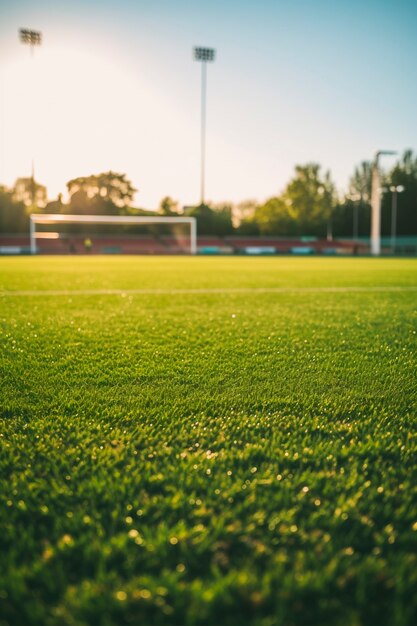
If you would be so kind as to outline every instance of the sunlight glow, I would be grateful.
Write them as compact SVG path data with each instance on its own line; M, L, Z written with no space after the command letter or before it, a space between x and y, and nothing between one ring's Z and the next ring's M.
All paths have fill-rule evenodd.
M37 49L33 59L28 54L3 69L4 103L4 140L5 152L3 179L10 185L14 183L16 170L21 176L30 174L32 159L35 165L35 178L40 181L47 181L49 198L65 190L65 183L71 178L96 172L119 168L124 171L133 163L138 162L137 147L131 141L132 133L128 122L134 116L148 117L152 115L152 100L144 95L148 91L139 81L137 77L132 77L122 68L114 66L109 59L96 56L91 52L57 48L46 51ZM134 176L135 171L129 171L130 178Z

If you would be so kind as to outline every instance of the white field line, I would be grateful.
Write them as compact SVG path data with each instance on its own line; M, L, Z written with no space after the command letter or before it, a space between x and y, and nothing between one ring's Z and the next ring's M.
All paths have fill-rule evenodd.
M417 292L417 286L403 286L378 286L314 287L273 287L209 288L197 288L129 289L92 289L70 290L6 290L0 291L0 297L49 296L113 296L146 295L189 295L212 294L291 294L318 293L378 293L401 292Z

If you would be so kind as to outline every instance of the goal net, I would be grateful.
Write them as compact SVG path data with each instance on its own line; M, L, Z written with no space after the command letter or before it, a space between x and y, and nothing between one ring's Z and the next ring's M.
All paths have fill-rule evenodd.
M30 218L30 250L32 255L41 252L62 254L85 253L168 254L197 254L197 238L196 217L136 216L72 215L50 214L32 214Z

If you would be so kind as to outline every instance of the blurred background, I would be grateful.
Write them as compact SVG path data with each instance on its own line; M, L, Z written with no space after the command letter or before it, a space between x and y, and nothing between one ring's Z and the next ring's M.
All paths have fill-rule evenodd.
M198 0L51 1L3 0L0 4L0 204L2 233L28 232L28 212L144 214L151 213L196 215L200 234L221 236L351 238L355 241L370 234L371 169L375 153L383 148L397 152L381 160L382 235L388 239L417 236L417 160L413 151L417 144L416 108L417 4L407 0L353 0L349 3L274 0L214 0L208 3ZM216 52L212 63L195 62L193 47L205 45ZM32 46L18 34L22 28L41 34L41 40ZM204 144L204 196L202 192L202 140ZM119 198L120 180L127 184ZM202 130L202 105L204 109L204 136ZM202 65L207 71L202 84Z

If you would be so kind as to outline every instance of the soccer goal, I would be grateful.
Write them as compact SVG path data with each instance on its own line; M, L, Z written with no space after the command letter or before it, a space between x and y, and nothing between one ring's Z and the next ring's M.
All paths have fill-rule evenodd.
M116 216L94 215L72 215L50 214L32 214L30 217L30 250L32 255L38 252L37 239L57 239L61 236L59 232L43 231L37 229L38 226L45 225L81 224L88 225L153 225L164 224L169 225L184 224L189 226L189 252L193 255L197 253L197 233L196 218L192 217L170 217L160 216L156 217L146 216Z

